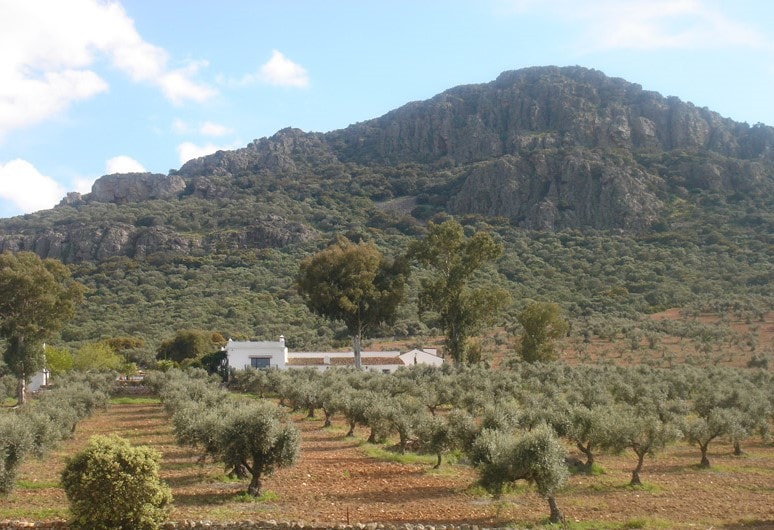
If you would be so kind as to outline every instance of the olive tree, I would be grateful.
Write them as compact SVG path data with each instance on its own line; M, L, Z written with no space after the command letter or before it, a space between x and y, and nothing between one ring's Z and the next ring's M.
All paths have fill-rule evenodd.
M540 302L531 302L518 314L517 319L523 329L519 351L523 360L527 362L546 361L555 360L554 341L566 334L569 326L562 314L561 308L556 303Z
M566 453L556 435L551 428L543 425L519 437L505 431L485 429L475 441L471 450L471 461L478 470L481 478L481 484L489 491L499 494L507 484L520 480L524 480L535 484L538 494L548 501L550 512L550 521L555 523L563 521L564 517L556 502L556 493L565 483L569 474L565 461Z
M608 437L604 443L605 447L618 451L622 451L627 448L632 450L637 457L637 463L632 472L630 485L634 486L641 485L640 473L643 467L645 456L653 454L679 439L683 434L675 423L652 412L643 409L623 404L611 412L612 420L609 425Z
M446 415L433 415L425 416L417 428L417 435L422 449L436 455L437 459L432 469L437 469L441 467L443 454L456 450L468 451L478 433L478 428L473 417L463 410L452 410Z
M74 315L76 305L81 301L83 288L80 284L72 280L68 268L60 262L52 259L41 260L35 253L21 252L15 255L5 251L0 256L0 338L5 339L6 343L3 359L11 371L17 378L17 403L22 406L26 401L26 382L34 373L43 368L45 360L43 348L43 342L57 333Z
M233 468L243 467L252 477L247 491L251 496L260 496L263 476L269 475L278 468L291 466L298 457L300 442L300 432L284 417L282 409L269 402L258 402L232 408L225 418L223 427L219 434L218 455L227 466Z
M429 311L437 313L439 325L445 336L444 351L449 354L457 366L467 361L468 340L485 326L492 323L501 309L505 307L510 297L506 290L490 285L473 288L471 283L477 271L500 256L502 248L488 233L478 232L469 238L465 236L462 226L454 220L448 220L440 224L428 223L428 234L424 239L413 242L408 250L408 257L430 271L430 275L420 279L419 308L421 315Z
M62 484L70 504L71 519L70 527L75 529L102 530L156 530L164 520L172 497L170 488L159 480L161 454L146 446L132 447L127 440L114 436L97 436L92 437L84 450L68 459L61 476Z
M12 491L18 468L27 454L33 451L34 442L33 433L28 424L16 414L10 413L0 415L0 495L6 495Z
M333 244L301 262L297 279L297 289L311 312L330 320L343 322L352 338L356 369L361 367L361 339L372 333L380 326L394 321L399 304L403 301L406 281L409 271L405 260L385 258L372 242L354 243L341 236Z

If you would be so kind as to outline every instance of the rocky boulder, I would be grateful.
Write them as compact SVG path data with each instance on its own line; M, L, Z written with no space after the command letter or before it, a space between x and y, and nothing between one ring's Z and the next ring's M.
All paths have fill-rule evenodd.
M184 180L178 175L167 175L148 173L128 173L107 175L100 178L93 184L91 192L88 197L89 201L106 202L121 204L139 202L154 199L170 200L174 198L185 189L186 185Z

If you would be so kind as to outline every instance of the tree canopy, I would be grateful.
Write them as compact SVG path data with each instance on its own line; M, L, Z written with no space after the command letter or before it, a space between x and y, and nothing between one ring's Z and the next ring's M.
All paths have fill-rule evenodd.
M43 342L60 331L63 325L74 316L76 306L82 299L83 287L71 279L69 269L59 261L48 259L41 260L36 254L30 252L6 253L0 254L0 336L7 341L3 358L18 380L17 398L20 405L26 401L26 380L44 365Z
M372 242L354 243L341 236L332 245L301 261L297 283L297 288L310 311L327 319L343 321L352 339L356 366L360 368L360 339L371 334L382 324L393 322L399 305L403 300L408 267L404 259L391 259L383 255Z
M157 359L162 360L169 360L180 363L188 359L197 359L202 357L217 350L227 342L221 334L197 329L185 329L183 330L178 330L173 338L163 341L159 347L157 353Z
M524 361L530 362L555 360L556 356L553 345L554 341L566 334L569 326L563 316L561 307L554 303L544 302L531 302L519 314L517 318L524 330L521 340L519 352Z
M505 290L490 285L474 288L469 285L477 271L500 256L502 248L488 233L478 232L469 238L465 236L462 226L454 220L448 220L440 224L428 223L428 234L424 239L413 242L410 246L408 256L430 271L430 277L422 278L419 299L420 314L429 310L438 313L439 324L445 335L445 349L457 365L465 362L469 338L480 331L482 327L492 322L500 310L508 303L509 295Z

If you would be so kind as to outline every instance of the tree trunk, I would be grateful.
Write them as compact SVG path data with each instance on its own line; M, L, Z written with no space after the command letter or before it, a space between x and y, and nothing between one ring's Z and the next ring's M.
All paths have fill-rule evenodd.
M359 370L362 368L361 357L361 350L360 335L359 333L352 336L353 344L354 360L355 368Z
M26 373L18 378L17 385L17 407L25 405L27 401Z
M258 463L254 462L252 468L245 466L252 475L251 481L248 487L248 494L254 497L258 497L260 494L262 485L261 478L263 472L262 469L263 465L258 465Z
M587 460L584 465L584 468L587 473L591 473L594 462L594 456L590 442L587 446L582 445L580 442L576 442L576 447L586 456Z
M261 479L260 475L258 473L254 473L253 475L247 491L250 496L256 497L260 496L260 491L262 486Z
M632 473L632 477L630 481L630 486L638 486L642 485L639 474L643 466L646 451L639 451L635 449L635 453L637 454L638 458L638 463Z
M442 454L443 453L439 452L437 454L437 461L435 465L434 464L433 469L439 469L442 463Z
M710 462L707 456L708 447L709 443L705 444L700 444L701 458L700 467L705 468L710 468Z
M553 495L546 497L550 508L550 517L549 519L551 523L560 523L564 521L564 517L562 513L558 507L554 496Z
M736 440L735 442L734 440L734 453L732 453L736 456L740 456L744 455L744 451L741 448L741 446L740 441Z
M350 422L349 425L350 426L349 430L346 435L346 437L350 437L354 436L355 426L356 428L356 422Z

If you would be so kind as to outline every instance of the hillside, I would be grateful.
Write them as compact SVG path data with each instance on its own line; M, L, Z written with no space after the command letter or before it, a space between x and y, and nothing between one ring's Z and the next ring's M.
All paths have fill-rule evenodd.
M638 321L646 314L674 307L741 311L756 315L772 309L774 206L774 127L736 123L711 111L584 68L541 67L504 73L490 83L455 87L428 100L410 103L381 117L322 134L286 129L241 148L193 160L169 174L105 175L87 195L71 194L54 209L0 221L0 250L29 250L64 261L90 290L76 320L64 330L63 340L74 343L119 335L143 336L151 347L181 328L217 329L227 336L268 338L284 334L293 348L323 346L341 338L341 330L312 318L294 291L293 280L299 259L341 234L372 239L388 254L401 253L410 240L421 235L425 221L452 214L470 229L491 230L505 245L505 254L487 276L512 291L517 308L527 298L559 301L584 327L613 317ZM418 339L434 332L418 321L413 307L408 303L396 326L384 335ZM505 317L504 329L513 328L513 317Z

